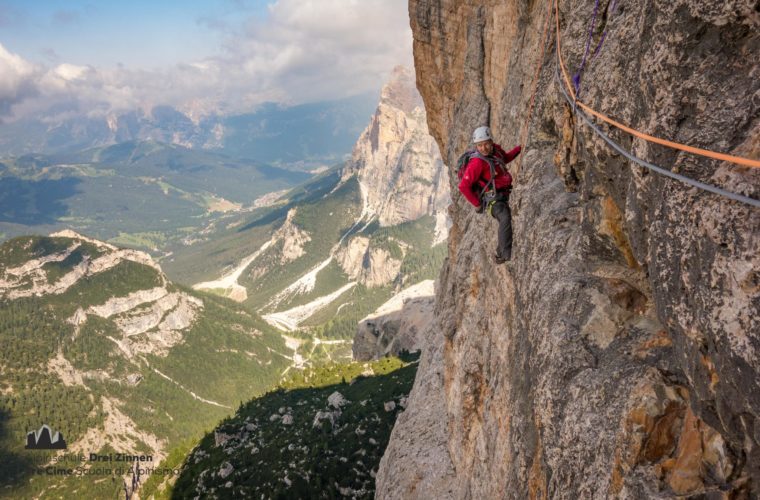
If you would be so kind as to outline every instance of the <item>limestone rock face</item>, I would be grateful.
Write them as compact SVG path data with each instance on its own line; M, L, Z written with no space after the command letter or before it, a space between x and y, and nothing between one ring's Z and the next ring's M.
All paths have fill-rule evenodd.
M366 361L379 358L388 354L397 355L405 350L411 352L420 350L423 342L420 337L427 332L433 319L434 297L434 281L426 280L403 290L359 322L352 346L353 358L358 361Z
M312 240L309 234L297 226L293 221L298 209L294 208L288 212L285 223L273 234L271 240L273 243L282 242L282 247L280 259L280 264L284 264L296 259L304 254L304 244Z
M417 80L428 114L428 123L447 164L452 166L476 125L489 123L499 143L508 148L518 143L528 112L536 66L541 67L529 138L524 148L511 199L515 237L512 263L496 267L489 258L495 247L495 220L474 214L460 195L454 194L448 259L442 270L436 298L436 318L441 332L422 359L408 409L398 420L378 474L377 498L451 498L671 498L675 496L758 497L760 493L760 210L690 187L634 165L611 149L578 120L559 92L553 43L541 60L541 36L546 18L546 3L434 0L410 0ZM700 147L755 158L760 157L760 58L760 18L750 1L680 0L668 3L626 2L602 2L590 46L593 51L607 29L598 57L588 60L581 81L581 100L602 112L648 134ZM645 142L613 130L610 135L641 158L726 189L760 199L760 171L704 159ZM561 48L571 76L582 63L594 2L559 2ZM445 430L427 437L432 423Z
M417 219L425 215L446 214L446 208L450 202L447 173L441 160L437 145L428 132L423 102L415 87L413 73L406 68L396 67L388 84L383 88L379 105L369 124L356 143L350 161L345 167L342 175L343 179L357 174L368 210L378 216L379 222L383 227ZM444 216L437 226L439 232L447 232L446 220Z
M24 297L51 295L58 295L63 293L83 278L106 271L127 260L148 266L160 271L160 268L147 253L129 249L117 249L105 243L99 242L102 249L106 249L106 254L93 259L85 258L71 270L53 282L49 282L43 267L46 264L53 262L62 262L71 255L73 251L80 247L82 241L91 242L95 241L80 236L70 230L51 235L59 237L72 238L72 243L66 250L36 259L31 259L19 267L4 269L0 274L0 296L11 300Z
M419 346L422 351L418 373L404 412L400 413L393 429L389 443L381 460L376 481L376 498L401 498L440 499L453 498L456 478L448 446L448 429L445 424L446 406L446 395L444 389L444 361L443 354L444 338L434 318L428 329L419 336Z
M369 238L359 236L351 239L346 246L336 251L335 257L340 266L352 280L356 280L369 287L381 286L390 283L398 276L401 266L401 260L393 258L387 249L371 247Z

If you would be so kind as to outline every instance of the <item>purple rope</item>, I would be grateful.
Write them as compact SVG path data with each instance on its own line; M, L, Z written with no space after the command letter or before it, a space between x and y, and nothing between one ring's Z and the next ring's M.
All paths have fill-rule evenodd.
M590 46L591 41L594 27L599 5L599 0L595 0L595 4L592 19L590 26L588 35L584 55L581 64L579 68L575 74L572 79L574 87L575 87L576 95L580 92L580 82L581 74L585 65Z
M605 39L606 35L608 31L608 27L606 27L592 57L592 64L594 60L595 60L599 53ZM612 16L615 12L617 0L613 0L610 11L610 16Z

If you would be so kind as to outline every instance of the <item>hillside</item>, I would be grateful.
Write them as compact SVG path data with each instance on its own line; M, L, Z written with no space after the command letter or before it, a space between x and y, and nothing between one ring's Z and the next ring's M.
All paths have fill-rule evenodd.
M445 257L445 239L448 231L446 209L448 205L447 177L436 146L427 132L422 101L414 87L410 70L398 66L382 90L377 109L354 147L351 159L338 170L328 170L248 217L224 228L219 227L198 247L181 250L162 261L175 276L194 277L194 287L230 297L256 310L271 324L298 339L301 357L310 360L350 358L352 341L358 322L396 294L422 281L435 278ZM216 266L223 268L214 275L208 272Z
M196 236L226 212L235 213L252 209L256 200L267 194L291 188L311 178L307 173L284 170L253 161L237 160L220 154L193 150L176 145L145 141L130 142L68 154L46 155L37 154L5 159L0 162L0 237L4 239L23 234L49 232L69 228L118 244L155 251Z
M167 253L161 257L161 262L167 273L175 280L184 283L198 283L212 280L237 268L262 245L267 242L285 221L291 209L300 205L312 204L328 195L339 181L339 167L335 166L289 190L278 191L262 196L249 209L217 215L206 227L183 240L173 242L166 247Z
M3 465L0 477L0 495L27 499L46 491L49 496L102 498L111 497L122 487L121 474L104 472L101 466L115 467L122 464L104 464L76 458L78 453L151 455L154 468L174 449L185 447L218 421L233 412L237 404L271 388L293 362L293 353L285 344L284 339L256 315L226 299L203 295L169 281L156 263L145 253L116 247L69 232L47 237L20 237L0 245L0 366L0 461ZM27 432L37 430L44 424L64 435L68 447L65 454L24 449ZM36 470L57 464L74 470L93 471L82 475L36 475Z
M417 83L425 102L430 130L451 167L476 127L489 123L498 143L509 148L523 141L521 158L511 165L516 184L510 200L515 236L512 262L497 267L490 257L496 240L495 220L477 215L461 196L453 195L447 260L440 275L436 298L437 334L422 358L407 412L395 427L378 473L377 498L760 498L760 287L760 211L754 206L701 188L695 181L760 200L760 170L672 148L672 142L758 161L760 156L759 58L760 22L755 4L740 1L612 2L503 2L410 0ZM634 138L602 115L638 132ZM616 151L600 133L621 146ZM644 134L670 141L655 143Z
M423 280L435 278L445 255L445 245L435 242L435 219L429 216L395 226L381 227L362 211L360 186L354 177L341 184L338 172L332 172L282 197L277 205L256 211L242 223L210 234L207 241L178 251L161 262L178 279L197 277L195 287L231 297L258 311L274 326L299 339L299 353L306 359L316 361L351 357L351 342L358 322L399 291ZM202 280L222 265L229 262L220 279Z
M182 467L182 473L173 488L171 498L214 497L237 496L243 498L373 498L377 467L397 416L403 413L416 370L416 364L402 361L396 358L386 358L372 363L333 364L300 373L277 389L240 407L233 417L226 419L192 450Z

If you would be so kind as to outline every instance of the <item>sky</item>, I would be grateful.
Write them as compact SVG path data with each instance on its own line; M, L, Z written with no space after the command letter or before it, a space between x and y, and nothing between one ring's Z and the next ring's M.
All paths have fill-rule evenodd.
M190 114L245 112L266 101L294 104L337 98L377 90L396 64L412 65L412 37L408 22L407 0L132 0L128 1L64 0L0 0L0 119L9 120L47 112L51 107L92 114L104 114L139 108L147 110L156 105L170 105Z

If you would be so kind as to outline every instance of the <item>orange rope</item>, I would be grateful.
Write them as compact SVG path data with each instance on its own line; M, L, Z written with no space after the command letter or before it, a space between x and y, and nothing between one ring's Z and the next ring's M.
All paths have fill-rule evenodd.
M558 0L554 0L556 23L557 53L565 82L572 98L576 105L590 114L636 137L665 146L695 154L719 160L756 168L760 168L760 161L711 151L678 143L652 136L636 130L624 125L589 107L576 99L576 95L568 77L561 54L561 45L559 19Z
M545 24L541 40L542 40L542 50L541 55L536 66L532 93L530 101L528 116L523 125L523 131L521 134L519 145L524 148L527 143L528 136L530 129L530 121L532 116L539 78L544 59L547 34L550 20L552 15L551 6L551 2L548 2ZM517 174L521 166L523 156L519 155L515 170L515 174Z

